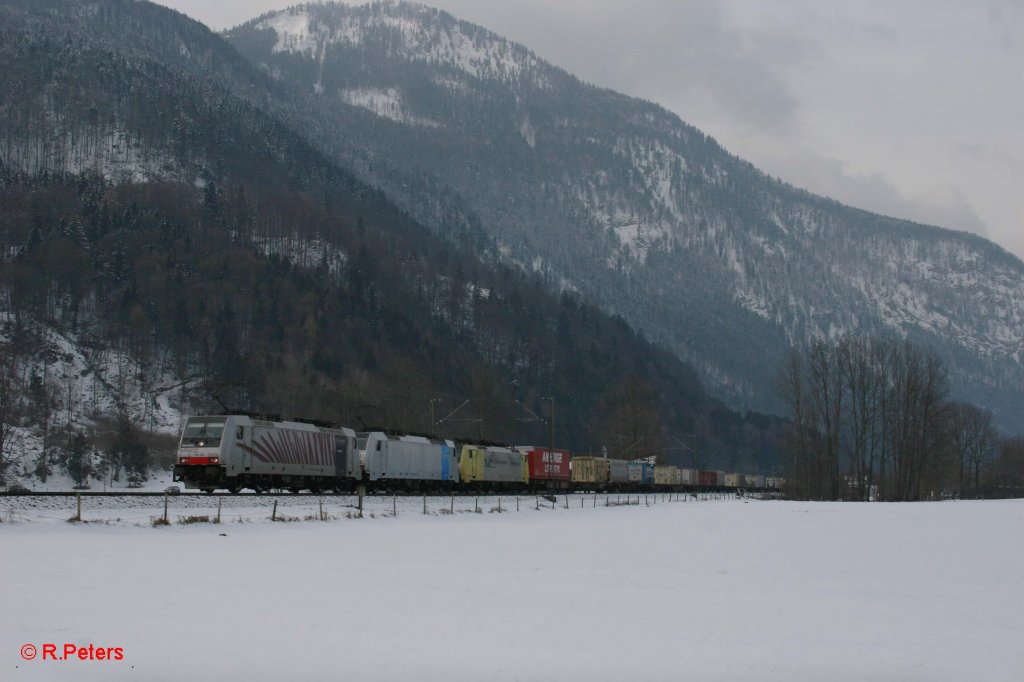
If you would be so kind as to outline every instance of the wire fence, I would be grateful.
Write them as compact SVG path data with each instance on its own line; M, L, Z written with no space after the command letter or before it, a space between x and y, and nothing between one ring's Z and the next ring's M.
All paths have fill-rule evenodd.
M383 518L414 515L429 516L451 516L465 514L496 514L547 511L593 510L620 507L651 507L659 504L701 502L725 499L735 499L735 495L720 493L588 493L468 496L464 495L368 495L361 498L355 495L295 496L266 496L248 495L213 497L194 495L167 495L160 497L115 498L82 496L51 498L25 506L6 498L0 506L0 523L61 521L87 524L186 525L197 523L331 521L342 519Z

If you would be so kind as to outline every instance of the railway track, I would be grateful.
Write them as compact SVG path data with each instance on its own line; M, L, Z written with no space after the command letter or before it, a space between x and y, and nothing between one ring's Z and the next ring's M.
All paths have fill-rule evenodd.
M218 497L235 498L258 498L279 497L288 498L311 497L352 497L358 494L354 492L324 492L316 493L305 491L294 493L289 491L273 492L241 492L237 493L223 492L206 493L201 491L185 491L178 493L166 493L162 491L34 491L25 493L14 493L0 492L0 498L63 497L75 497L79 495L83 497L165 497L214 498ZM470 497L495 496L500 494L465 491L447 492L415 492L367 491L366 497L424 497ZM532 492L512 493L501 493L506 497L534 497L538 495L542 497L551 497L550 493L536 493ZM558 497L564 496L566 492L557 492ZM581 494L570 491L569 495ZM636 494L636 490L628 494Z
M313 497L356 497L356 492L324 492L316 493L305 491L294 493L289 491L271 492L241 492L237 493L223 492L206 493L201 491L185 491L178 493L166 493L162 491L36 491L21 493L0 492L0 498L65 497L161 497L218 498L271 498L275 497L290 498ZM561 498L567 494L564 490L554 493L547 492L491 493L466 491L444 492L415 492L367 491L366 497L389 497L393 496L419 498L424 496L431 497L455 497L459 498L488 496ZM735 492L723 490L675 491L631 490L633 491L600 491L598 494L682 494L691 494ZM593 495L592 490L585 493L574 491L567 493L572 497L580 494Z
M338 494L334 493L320 493L302 492L298 493L284 492L277 493L271 492L260 493L244 492L233 494L229 492L215 492L210 494L199 491L192 491L177 493L166 493L162 491L34 491L27 493L6 493L0 492L0 498L63 497L75 497L79 495L83 497L162 497L166 495L173 497L271 497L275 496L288 497L317 496L339 496L352 495L353 493Z

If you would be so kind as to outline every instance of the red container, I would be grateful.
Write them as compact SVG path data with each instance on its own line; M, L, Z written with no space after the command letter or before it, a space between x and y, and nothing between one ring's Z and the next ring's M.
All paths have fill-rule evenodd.
M698 471L698 482L700 486L709 486L714 487L718 486L717 471Z
M570 453L566 450L542 448L534 446L517 446L516 450L527 455L529 470L529 477L531 481L570 481Z

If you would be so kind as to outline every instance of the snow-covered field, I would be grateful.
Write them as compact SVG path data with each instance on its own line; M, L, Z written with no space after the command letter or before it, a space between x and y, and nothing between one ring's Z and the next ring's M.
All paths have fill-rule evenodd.
M267 498L224 497L222 524L179 524L185 515L214 513L217 499L185 495L170 499L170 527L151 527L149 519L162 515L163 498L83 500L83 517L104 523L66 524L73 501L0 498L0 604L0 678L7 680L504 680L1021 680L1024 666L1024 501L897 504L840 504L726 500L659 502L655 505L594 507L590 496L537 510L534 498L501 500L508 513L490 513L496 501L457 498L455 514L442 513L452 500L433 497L424 516L421 499L399 499L395 518L390 497L370 500L374 518L346 519L351 499L323 497L327 522L272 523ZM122 648L123 660L41 660L45 644ZM280 498L278 513L295 518L320 515L318 497ZM19 653L27 643L37 647L36 660L24 661Z

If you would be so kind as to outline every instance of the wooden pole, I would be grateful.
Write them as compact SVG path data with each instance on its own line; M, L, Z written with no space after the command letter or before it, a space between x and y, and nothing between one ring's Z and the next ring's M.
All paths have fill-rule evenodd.
M393 495L393 516L397 516L397 496L394 492Z
M218 497L217 521L217 525L221 523L221 512L222 500L223 498Z
M168 524L168 495L165 491L164 508L164 513L163 518L164 524Z
M365 492L365 487L362 483L357 487L358 501L358 517L363 519L363 508Z
M272 521L276 521L276 513L278 501L279 500L275 499L274 502L272 513Z
M76 512L75 521L81 521L81 493L76 493Z
M427 500L426 495L424 495L423 500L423 514L426 515L427 513Z

